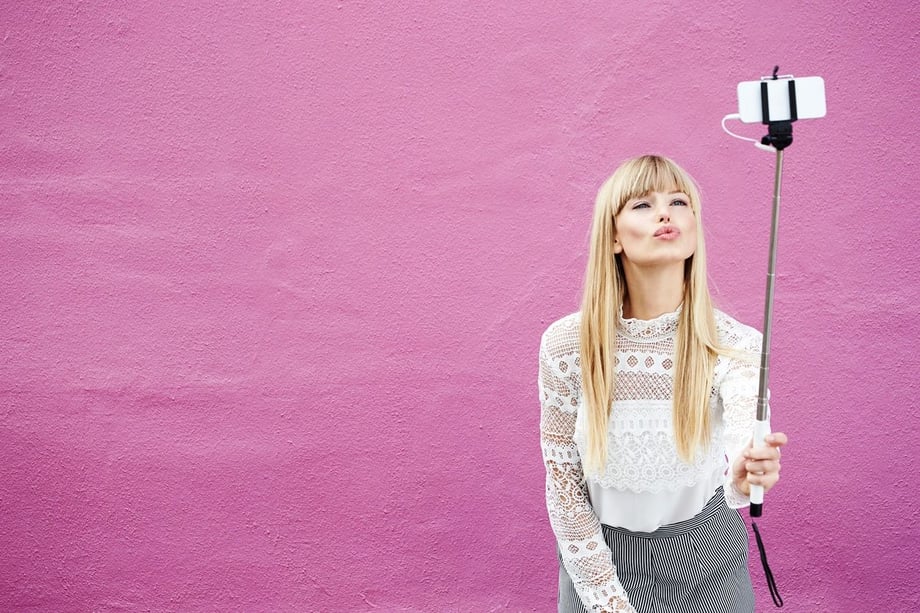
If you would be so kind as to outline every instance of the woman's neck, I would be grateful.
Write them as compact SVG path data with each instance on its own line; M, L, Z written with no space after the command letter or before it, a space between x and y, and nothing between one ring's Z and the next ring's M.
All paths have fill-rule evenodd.
M683 301L683 266L660 269L652 269L641 271L631 270L625 270L627 290L623 308L623 317L645 320L653 319L661 315L675 311Z

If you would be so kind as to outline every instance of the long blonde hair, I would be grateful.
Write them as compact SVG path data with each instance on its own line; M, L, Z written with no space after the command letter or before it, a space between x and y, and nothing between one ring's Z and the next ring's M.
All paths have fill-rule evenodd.
M626 284L620 256L614 254L614 240L616 236L616 216L628 200L645 196L654 191L664 192L677 191L687 194L697 222L697 242L694 254L685 262L683 296L676 337L672 411L678 453L687 463L692 461L698 448L710 444L710 423L709 400L716 357L722 351L719 346L713 304L708 288L699 190L689 174L667 157L647 155L627 161L601 186L596 199L581 314L580 339L580 361L583 391L587 412L587 455L583 459L588 473L603 473L607 462L607 441L608 423L614 395L617 316L626 296Z

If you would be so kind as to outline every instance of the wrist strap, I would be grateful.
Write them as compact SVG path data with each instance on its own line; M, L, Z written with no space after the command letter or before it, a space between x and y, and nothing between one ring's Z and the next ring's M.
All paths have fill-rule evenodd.
M772 600L777 608L782 608L784 603L782 598L779 593L773 574L768 564L767 558L760 532L756 523L752 521L753 532L754 531L759 552L767 583Z

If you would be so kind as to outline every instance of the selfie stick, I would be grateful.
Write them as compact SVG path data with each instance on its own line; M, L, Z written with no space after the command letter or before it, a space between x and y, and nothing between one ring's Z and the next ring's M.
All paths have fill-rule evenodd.
M762 123L768 125L768 134L762 138L761 143L776 149L776 165L773 200L771 232L768 263L759 386L756 419L754 427L753 442L756 447L766 446L765 438L770 432L768 399L769 351L772 328L775 270L783 157L783 150L792 144L792 122L797 121L797 110L794 79L788 79L790 116L790 120L770 121L766 79L761 81ZM764 491L761 485L750 485L750 517L762 517ZM772 79L776 81L778 66L773 71Z

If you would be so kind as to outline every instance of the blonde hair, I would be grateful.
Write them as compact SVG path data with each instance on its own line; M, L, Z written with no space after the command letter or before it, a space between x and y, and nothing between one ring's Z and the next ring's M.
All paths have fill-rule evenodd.
M670 159L654 155L646 155L628 161L621 165L601 187L596 198L581 314L580 339L580 362L587 417L587 453L584 462L587 473L603 473L607 462L607 431L615 387L614 364L617 318L626 296L626 283L619 255L614 255L614 240L616 236L616 216L628 200L645 196L651 192L684 192L688 197L697 222L697 242L695 252L684 264L683 304L679 317L675 347L675 368L673 380L673 420L678 453L686 462L691 462L700 446L707 447L710 442L710 423L709 400L716 357L723 350L719 347L713 304L708 288L699 191L689 174Z

